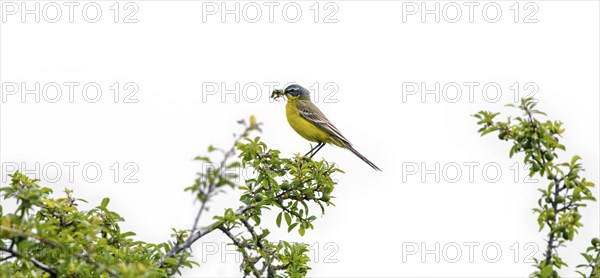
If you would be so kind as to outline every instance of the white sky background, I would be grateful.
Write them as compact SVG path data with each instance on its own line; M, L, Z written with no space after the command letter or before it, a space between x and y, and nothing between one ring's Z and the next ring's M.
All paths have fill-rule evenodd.
M240 130L235 121L253 114L264 123L262 137L271 148L280 149L285 156L308 151L310 145L286 124L283 101L272 103L266 82L295 82L320 92L313 100L356 147L384 171L376 172L346 150L327 146L316 156L339 164L347 172L337 176L339 184L334 192L336 207L329 207L304 237L276 228L273 214L263 218L274 239L311 243L311 276L525 277L533 271L531 256L540 257L545 246L533 212L539 195L536 189L547 184L527 182L521 156L508 159L509 144L493 136L479 137L473 114L483 109L517 114L503 105L535 91L542 110L565 123L566 132L562 141L568 149L559 155L562 161L581 154L588 179L599 183L599 4L595 1L544 1L516 6L514 1L491 2L486 18L481 13L486 2L474 2L473 23L469 19L469 6L463 2L427 2L428 10L440 3L440 23L430 14L421 22L421 2L365 1L320 2L318 19L314 15L315 1L293 2L303 11L297 23L287 22L296 17L292 6L286 19L282 14L283 3L275 7L271 24L265 2L240 2L240 23L230 14L222 24L220 2L206 2L204 9L215 4L220 9L203 20L203 4L199 1L144 1L119 4L120 16L115 20L114 1L93 2L103 11L96 24L85 21L94 18L94 7L88 9L88 19L81 14L85 1L74 7L73 22L69 22L69 8L62 2L40 2L40 24L29 14L22 23L20 2L2 1L2 20L0 31L2 98L0 105L0 140L3 187L14 167L45 180L40 184L54 188L57 197L66 186L91 204L82 204L80 209L88 209L110 196L110 207L127 219L121 229L136 231L140 240L159 243L168 239L171 227L189 230L199 204L183 188L192 184L201 164L191 159L206 152L207 145L230 147L232 133ZM235 252L223 250L227 237L217 232L194 244L195 257L203 267L184 271L184 276L239 276ZM600 231L598 203L583 210L583 230L559 253L571 266L561 274L574 276L574 266L584 261L579 254ZM210 213L222 213L224 207L239 207L235 194L216 197ZM102 95L96 104L82 97L82 86L94 82L102 88ZM99 165L102 172L97 182L88 182L95 177L93 168L83 171L85 165ZM23 81L31 91L39 81L38 102L34 92L22 98ZM65 82L79 82L71 102ZM430 90L439 82L440 90L422 97L423 81ZM137 85L136 103L123 103ZM56 24L52 22L57 5L63 14ZM261 8L262 16L257 23L250 23L255 17L256 6ZM114 98L115 81L122 87L116 104ZM457 23L450 23L458 6L462 13ZM470 98L466 82L478 82ZM223 81L231 91L239 83L239 89L223 95ZM502 10L496 23L490 23L495 17L494 6ZM61 84L62 96L57 98L54 83ZM424 168L435 169L437 162L440 168L422 177ZM217 84L218 92L207 91L207 84ZM416 84L421 91L411 94L409 85ZM138 23L124 23L126 15L135 12L130 19ZM201 224L207 225L212 214L206 214ZM64 163L78 163L71 172ZM457 97L455 83L460 85L462 95ZM15 205L2 202L6 212ZM401 17L417 6L416 14ZM471 181L468 165L474 165ZM94 99L94 88L87 92Z

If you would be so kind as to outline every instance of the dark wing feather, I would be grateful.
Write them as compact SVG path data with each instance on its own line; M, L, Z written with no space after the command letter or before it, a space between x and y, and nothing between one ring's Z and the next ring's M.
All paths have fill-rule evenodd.
M299 112L299 113L303 118L322 129L324 131L335 138L339 139L341 142L348 146L352 146L348 139L345 138L341 133L326 117L310 100L299 100L295 102Z

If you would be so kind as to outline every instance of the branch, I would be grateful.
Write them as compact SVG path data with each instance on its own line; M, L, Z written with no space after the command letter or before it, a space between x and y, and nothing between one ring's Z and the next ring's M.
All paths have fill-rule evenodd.
M190 235L183 244L175 245L159 262L162 267L164 259L173 257L181 251L191 247L192 244L200 238L212 231L222 224L214 225L209 230L197 232L200 219L203 212L205 211L206 205L209 201L214 191L217 187L217 184L220 179L214 179L212 183L209 184L205 192L203 192L204 199L195 218L193 226L190 232ZM224 156L219 165L217 173L221 175L228 159L235 154L236 147L236 143L248 135L248 132L255 128L251 125L244 130L244 132L236 137L232 146L228 151L224 153ZM181 256L176 267L173 271L173 273L177 272L181 265L183 260L183 256Z
M287 208L283 203L283 200L279 199L277 199L276 202L284 211L296 217L302 221L305 222L310 222L307 218L303 218L300 214Z
M118 276L118 274L116 272L101 265L97 262L91 259L87 253L83 253L81 254L77 254L76 256L95 266L96 268L100 269L105 268L106 272L107 272L112 276Z
M252 258L246 251L244 245L237 240L235 236L231 234L230 230L220 225L219 229L231 239L234 245L236 245L240 250L240 251L243 255L245 260L249 259L247 258ZM254 264L250 264L251 269L253 274L257 277L261 277L261 272L257 269L256 268Z
M260 239L256 233L253 228L246 219L240 219L240 220L248 230L256 241L257 241L257 246L261 249L266 252L266 250Z
M274 272L277 270L273 268L272 263L272 258L267 254L271 253L266 249L261 240L261 239L255 231L252 225L245 219L240 219L241 221L250 233L255 241L256 241L256 244L267 256L264 263L262 273L266 268L267 270L267 277L275 277Z
M3 251L7 252L12 255L8 257L16 257L24 259L28 259L37 267L41 269L46 272L50 273L51 277L57 277L57 275L56 270L35 259L36 258L25 258L18 252L14 250L5 248L0 246L0 250Z
M313 178L309 178L309 179L299 182L296 186L294 186L287 190L285 190L275 196L279 200L286 194L290 192L299 188L306 183L314 180ZM297 178L301 179L301 175ZM309 200L311 199L307 199L305 200Z
M548 265L551 263L553 251L555 249L554 244L556 240L555 233L551 232L547 242L546 259L545 257L546 265ZM558 180L555 175L553 179L555 183L554 186L553 198L551 204L550 204L555 212L558 213L558 204L556 200L560 192L560 186ZM546 165L547 162L543 154L549 150L543 150L542 146L539 140L536 140L537 146L541 155L540 155L539 159L532 151L531 157L540 165ZM526 113L528 117L534 132L536 132L538 127L535 121L531 112L526 108ZM545 222L551 231L552 231L552 226L549 220ZM553 173L549 166L548 173ZM556 222L556 219L553 220Z
M1 259L0 258L0 263L4 261L8 260L15 257L15 256L11 254L11 255L8 256Z
M590 264L591 268L590 274L589 277L593 277L594 274L596 269L598 266L599 263L600 265L600 257L599 260L595 263L597 264Z
M24 233L22 231L8 227L3 227L4 230L8 230L9 232L17 234L20 236L38 241L40 243L48 245L55 248L59 247L57 244L38 236ZM88 255L84 253L85 254L75 254L76 257L82 259L100 269L103 268L112 276L117 276L116 272L101 265L95 261L91 259ZM0 262L12 257L17 257L24 258L16 251L12 250L13 245L14 247L15 242L13 239L11 245L8 249L0 247L0 250L10 253L12 255L7 258L3 258ZM43 266L49 268L49 267L31 257L31 261L37 266L52 274L55 278L56 274L41 267Z
M223 221L217 221L212 224L208 229L204 230L198 230L190 235L186 241L180 244L173 246L171 250L161 258L158 265L163 265L165 259L173 257L181 251L191 247L191 245L199 239L212 232L217 229L223 228ZM238 216L242 215L249 210L255 206L253 205L248 205L243 208L238 210L235 214Z

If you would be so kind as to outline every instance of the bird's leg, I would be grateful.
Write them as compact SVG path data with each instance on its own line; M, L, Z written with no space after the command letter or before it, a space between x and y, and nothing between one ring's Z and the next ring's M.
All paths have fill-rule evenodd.
M308 157L309 155L310 154L316 149L320 147L323 143L319 142L316 146L312 148L309 152L304 155L304 157ZM309 157L312 158L312 157L314 154Z
M310 158L312 159L312 157L326 144L322 142L318 145L317 144L318 148L316 148L316 150L311 154Z

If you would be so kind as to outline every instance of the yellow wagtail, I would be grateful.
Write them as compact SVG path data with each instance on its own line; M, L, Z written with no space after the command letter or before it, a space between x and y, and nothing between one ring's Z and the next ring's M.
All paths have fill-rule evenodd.
M352 147L353 146L313 103L310 99L310 92L306 89L296 84L287 86L283 93L287 98L286 111L287 120L292 128L300 135L307 140L319 143L304 156L310 155L310 159L327 143L333 144L339 147L348 149L370 166L376 170L381 171L377 166Z

